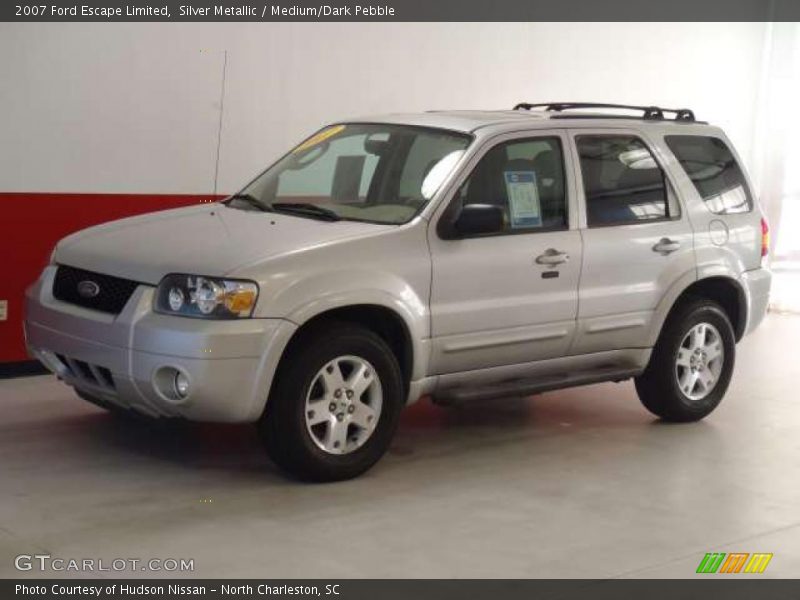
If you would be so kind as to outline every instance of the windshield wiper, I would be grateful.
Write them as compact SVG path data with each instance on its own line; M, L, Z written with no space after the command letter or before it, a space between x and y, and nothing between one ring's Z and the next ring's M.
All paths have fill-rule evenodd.
M257 209L263 212L270 211L271 207L267 204L263 203L254 196L250 194L237 193L230 196L224 203L227 205L236 200L240 200Z
M279 202L271 205L271 208L276 211L296 214L318 218L330 221L339 221L343 218L332 210L309 203L299 203Z

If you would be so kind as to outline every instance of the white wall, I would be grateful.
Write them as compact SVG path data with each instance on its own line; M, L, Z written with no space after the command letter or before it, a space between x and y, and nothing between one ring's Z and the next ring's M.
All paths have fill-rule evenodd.
M797 167L800 162L800 149L796 142L800 133L800 122L792 117L800 103L800 23L775 23L768 26L763 65L761 92L759 96L756 143L754 147L755 162L754 175L759 184L757 188L762 204L767 213L772 231L774 258L800 258L800 172Z
M698 115L724 127L748 163L751 159L765 28L763 23L694 24L690 23L377 24L30 24L0 24L0 191L207 193L213 191L224 52L227 58L218 183L219 192L230 192L292 145L325 122L370 113L451 108L507 108L519 101L590 100L692 107Z
M84 24L1 24L0 29L0 175L0 191L111 192L207 192L211 190L216 146L219 90L222 63L218 53L201 53L199 32L172 37L165 26L127 26Z

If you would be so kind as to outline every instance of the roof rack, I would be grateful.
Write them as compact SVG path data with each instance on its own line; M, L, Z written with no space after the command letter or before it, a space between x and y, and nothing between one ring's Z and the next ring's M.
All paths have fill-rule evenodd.
M642 112L642 118L646 120L665 120L664 113L675 113L674 121L695 122L695 116L692 110L685 108L673 109L654 106L643 106L603 103L563 102L551 102L547 103L518 103L513 110L528 110L541 107L550 112L561 112L566 110L607 108L612 109L623 109ZM588 115L558 115L559 118L586 118Z

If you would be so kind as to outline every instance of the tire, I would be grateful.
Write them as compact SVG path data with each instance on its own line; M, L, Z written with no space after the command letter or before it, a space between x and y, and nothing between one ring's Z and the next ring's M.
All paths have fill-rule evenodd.
M641 402L650 412L666 421L679 422L688 422L700 420L712 412L721 401L729 385L735 362L735 337L730 321L723 309L713 301L699 298L690 300L678 307L665 324L647 367L643 374L635 379L635 386ZM713 356L720 348L722 356ZM706 345L698 346L701 341Z
M285 357L281 361L264 413L258 425L266 450L276 465L290 476L305 481L323 482L345 480L358 476L374 465L387 450L397 427L404 400L404 386L400 368L392 351L380 337L363 327L346 323L326 323L293 342ZM367 387L360 392L358 380Z

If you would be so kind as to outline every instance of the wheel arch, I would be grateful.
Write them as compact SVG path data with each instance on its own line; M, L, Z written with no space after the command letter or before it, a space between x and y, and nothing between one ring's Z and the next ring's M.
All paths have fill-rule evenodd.
M409 385L415 374L415 362L420 360L419 351L415 346L412 328L407 317L394 307L386 304L369 302L335 305L316 311L303 313L303 318L296 329L284 347L275 372L280 370L285 360L289 359L293 351L310 335L322 329L329 323L350 323L360 325L375 333L388 345L398 362L403 378L406 395L409 390ZM274 386L275 377L273 377L270 387Z
M685 286L677 295L661 321L657 330L659 334L665 324L681 305L691 299L706 298L719 304L725 312L732 325L736 342L740 341L746 331L747 321L747 308L748 304L745 289L735 278L723 275L715 275L696 280Z

